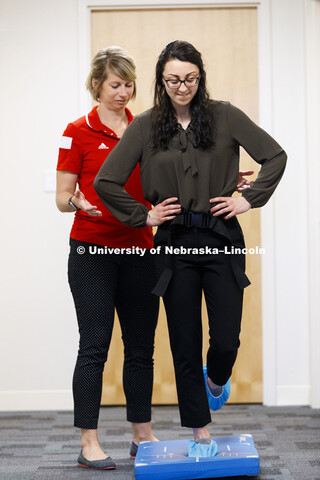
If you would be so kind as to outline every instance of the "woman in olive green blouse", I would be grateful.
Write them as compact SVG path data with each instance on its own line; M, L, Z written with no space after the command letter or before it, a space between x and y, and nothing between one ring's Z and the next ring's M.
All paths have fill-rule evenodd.
M206 88L206 75L200 53L189 42L175 41L168 44L161 53L156 66L156 82L153 108L136 117L102 167L94 183L95 189L109 210L125 224L134 227L159 226L153 242L162 254L157 256L159 279L153 293L163 296L166 311L175 371L180 412L182 426L193 428L194 440L201 443L210 442L210 435L206 426L211 420L209 408L217 411L230 395L230 377L240 343L239 338L242 309L243 289L250 284L245 274L245 254L233 253L235 248L244 249L243 235L236 216L250 209L263 206L269 199L280 180L285 168L286 154L273 138L255 124L240 110L227 102L210 100ZM257 179L238 197L231 197L237 186L239 167L239 149L241 145L261 167ZM155 206L151 211L128 195L123 186L139 162L144 197ZM201 305L202 290L206 300L209 322L210 344L207 355L207 366L202 367L202 338Z

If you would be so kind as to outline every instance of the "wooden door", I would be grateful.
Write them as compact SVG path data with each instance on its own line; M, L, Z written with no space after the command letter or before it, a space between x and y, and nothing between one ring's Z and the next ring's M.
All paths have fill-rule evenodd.
M188 40L202 53L207 73L209 91L212 98L229 101L241 108L254 120L258 123L257 13L256 8L164 8L160 9L97 10L92 12L91 22L92 32L92 56L101 48L110 45L118 45L126 49L134 56L137 66L137 99L128 107L137 115L152 105L154 70L158 56L166 43L176 39ZM240 350L232 378L232 391L230 402L262 402L262 348L260 259L259 255L247 255L247 273L253 284L245 290L245 296ZM153 404L175 404L177 400L171 355L163 305L161 309L156 336L155 361L155 374ZM103 404L125 404L125 399L122 387L122 366L123 360L121 336L118 322L116 322L112 343L104 374ZM260 246L260 217L259 210L254 210L242 215L239 219L244 231L247 247ZM241 156L241 168L258 171L258 165L242 151ZM208 342L208 325L205 303L203 303L204 349L204 360Z

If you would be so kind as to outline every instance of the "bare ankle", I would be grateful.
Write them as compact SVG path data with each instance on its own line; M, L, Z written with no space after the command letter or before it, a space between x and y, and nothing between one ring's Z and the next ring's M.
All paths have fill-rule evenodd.
M158 439L153 435L151 427L151 422L146 422L148 423L132 423L133 441L137 446L140 442L147 441L158 441Z
M197 442L202 439L210 439L211 437L206 427L202 427L198 428L193 428L194 441Z
M84 448L101 448L98 439L98 434L96 429L82 429L81 432L81 447Z
M207 379L207 383L210 393L216 398L217 398L222 395L223 390L223 386L220 386L216 384L208 377Z

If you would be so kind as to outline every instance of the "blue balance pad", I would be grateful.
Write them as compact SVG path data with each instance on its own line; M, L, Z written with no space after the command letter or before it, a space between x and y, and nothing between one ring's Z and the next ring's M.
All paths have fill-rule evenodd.
M187 450L189 440L180 440L140 443L135 461L135 472L136 480L182 480L246 475L258 475L259 471L259 456L254 444L252 436L248 434L242 434L244 435L215 438L212 439L218 444L218 453L213 457L188 457Z

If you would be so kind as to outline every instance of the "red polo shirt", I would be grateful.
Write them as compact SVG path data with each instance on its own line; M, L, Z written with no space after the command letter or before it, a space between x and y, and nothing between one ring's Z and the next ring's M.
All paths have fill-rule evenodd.
M96 206L102 213L102 217L92 216L81 210L76 212L70 235L73 239L105 246L125 248L136 246L143 248L153 248L151 227L132 228L123 224L113 216L100 200L93 187L93 182L100 168L110 152L120 140L114 132L101 123L96 105L89 114L69 124L63 134L60 145L57 170L67 171L78 175L78 182L79 188L91 204ZM151 208L150 204L144 199L140 179L140 166L138 165L129 178L125 186L126 191L139 202ZM129 124L134 118L131 112L126 108Z

